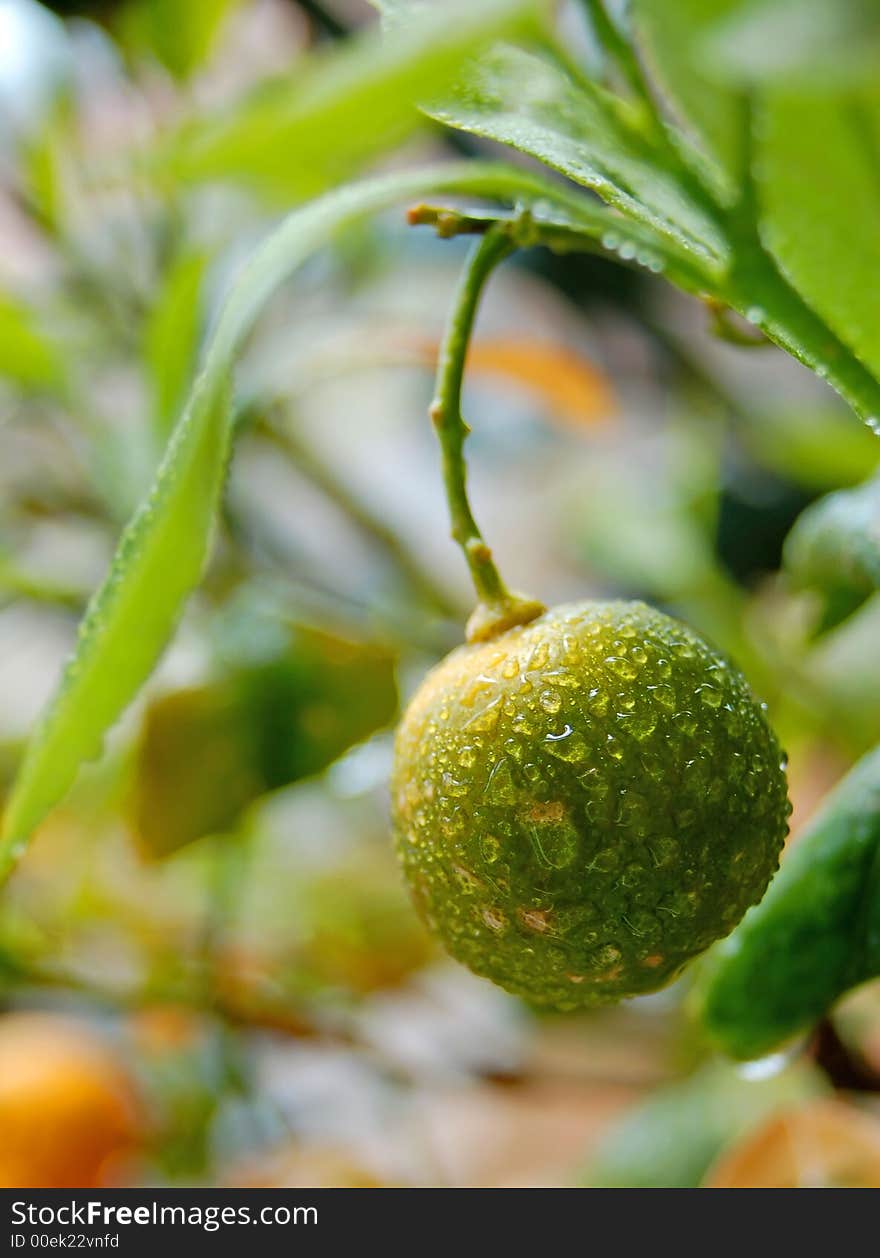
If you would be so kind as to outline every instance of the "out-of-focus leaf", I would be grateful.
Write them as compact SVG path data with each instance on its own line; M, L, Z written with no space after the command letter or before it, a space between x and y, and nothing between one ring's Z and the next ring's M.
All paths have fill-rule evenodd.
M727 84L719 82L716 67L707 59L703 45L706 35L723 19L741 8L743 0L635 0L634 9L637 30L647 63L683 121L703 143L707 153L717 164L720 189L729 197L735 194L743 159L742 147L744 135L742 106Z
M712 552L712 519L702 518L702 503L711 497L718 480L717 456L713 454L709 428L704 425L697 435L692 426L684 425L670 436L660 456L641 462L628 455L597 457L585 482L579 489L577 503L569 520L589 562L622 587L637 590L655 598L674 601L687 592L711 586L718 576Z
M703 1186L709 1188L880 1188L880 1121L853 1106L832 1099L822 1099L771 1117L759 1128L723 1155L710 1172Z
M880 973L880 747L876 748L861 759L829 796L788 853L762 902L749 910L736 930L709 953L694 993L694 1005L709 1036L730 1056L747 1059L769 1053L818 1020L845 991Z
M81 609L83 602L83 592L75 587L42 577L32 573L20 566L13 556L0 543L0 605L4 600L4 596L15 598L23 598L31 601L75 609Z
M232 828L243 809L262 794L323 770L343 752L392 720L397 708L394 656L381 647L352 642L303 625L281 628L277 648L226 673L217 681L163 696L150 705L145 717L135 763L131 816L140 842L153 856L163 856L204 835Z
M25 390L56 391L63 386L64 368L62 359L56 346L40 329L36 318L29 308L10 296L0 293L0 377Z
M697 1187L714 1159L727 1146L770 1115L797 1102L816 1096L823 1091L820 1072L800 1063L768 1078L750 1080L729 1066L717 1062L706 1065L685 1080L660 1089L624 1116L604 1139L583 1182L590 1187L679 1188Z
M869 101L861 94L839 99L783 90L769 91L756 122L756 165L764 239L788 278L839 338L874 375L880 374L880 325L873 285L865 279L880 269L880 179L877 175L880 145L871 128ZM820 374L829 374L831 359L816 366Z
M499 45L489 50L464 71L456 89L435 105L428 91L421 94L430 115L451 126L514 147L597 192L606 202L707 264L721 265L727 256L727 244L708 208L695 202L660 153L639 130L636 117L625 117L622 103L585 79L576 83L556 64L520 49ZM617 241L627 258L625 228Z
M35 826L71 785L83 762L100 754L104 734L135 695L167 643L204 565L231 445L230 377L237 352L268 298L297 267L346 226L407 197L443 190L488 197L540 199L554 205L554 187L532 174L497 165L468 163L403 172L338 190L290 215L259 249L234 284L208 348L204 368L172 437L149 494L124 531L109 573L85 614L75 652L30 744L4 816L0 848L0 878L9 873Z
M394 860L378 860L368 847L323 872L305 877L290 889L298 939L292 950L291 963L281 982L291 996L321 997L330 989L360 995L396 985L433 957L433 945L404 893ZM277 975L277 961L268 968ZM384 859L388 849L379 849Z
M820 409L799 406L756 415L740 426L739 432L752 455L765 467L811 490L829 490L852 486L862 482L880 463L880 441L864 427L852 423L851 417L842 410L825 407Z
M390 722L398 708L394 657L386 648L368 643L352 642L320 630L299 626L293 629L285 652L242 670L234 682L245 705L255 716L254 724L260 765L269 790L320 771L353 745Z
M754 4L739 0L735 6L727 5L730 15L713 26L699 48L709 67L739 83L797 81L812 91L822 87L852 85L856 79L874 75L880 50L880 8L871 0L760 0Z
M380 13L384 29L391 30L397 25L411 20L429 7L431 0L368 0L372 7Z
M136 755L130 812L133 828L142 849L152 857L165 857L198 837L230 831L242 810L264 791L250 741L252 731L243 724L241 709L227 687L207 685L174 692L157 699L147 710Z
M215 46L225 21L240 0L162 0L133 0L124 13L121 24L123 38L138 51L148 51L177 78L186 79L206 61Z
M202 254L187 254L179 258L170 268L159 291L146 325L144 356L152 391L154 424L157 434L164 440L178 415L195 370L202 318L202 289L206 260Z
M190 125L177 138L167 158L176 174L187 181L230 177L255 183L266 193L283 198L311 196L355 172L364 163L395 146L423 124L415 103L446 88L464 60L496 37L530 22L535 0L490 0L480 5L455 0L441 7L433 6L382 39L374 30L299 63L289 76L260 87L257 93L219 118Z
M34 130L22 139L19 155L22 178L29 203L43 225L51 231L57 231L64 214L63 155L71 143L72 124L74 115L72 91L60 91L45 116Z
M560 345L508 338L482 338L473 340L468 350L467 365L470 376L490 375L501 377L533 393L553 418L574 427L599 425L609 420L616 412L616 402L610 382L598 369L576 353ZM437 354L437 344L429 341L421 349L420 358L433 368Z
M822 628L828 628L854 610L871 594L880 588L880 479L876 477L861 486L828 495L806 509L797 520L787 539L784 554L785 565L794 582L800 587L814 589L822 593L828 602Z

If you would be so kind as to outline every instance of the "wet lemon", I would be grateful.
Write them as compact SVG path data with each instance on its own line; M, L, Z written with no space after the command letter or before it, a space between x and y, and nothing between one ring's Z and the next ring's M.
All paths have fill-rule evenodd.
M748 907L760 899L778 863L790 813L782 753L762 710L741 674L686 626L640 603L590 602L553 608L530 623L452 652L425 680L403 717L396 744L391 803L399 852L417 907L452 955L478 973L539 1005L565 1009L608 1002L657 989L675 976L686 962L732 929Z

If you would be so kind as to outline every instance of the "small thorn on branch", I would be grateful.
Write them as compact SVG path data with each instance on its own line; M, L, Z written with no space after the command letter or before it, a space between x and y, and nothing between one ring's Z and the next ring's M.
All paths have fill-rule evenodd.
M492 552L490 547L482 539L476 538L469 538L466 543L466 549L471 559L478 563L486 563L492 560Z
M757 308L742 318L725 303L712 296L704 296L703 301L709 315L710 329L717 338L744 348L763 348L773 345L758 325L765 313Z

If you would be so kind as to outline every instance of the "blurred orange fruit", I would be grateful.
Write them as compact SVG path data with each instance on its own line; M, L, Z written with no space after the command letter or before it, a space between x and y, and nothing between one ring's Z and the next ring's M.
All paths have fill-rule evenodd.
M703 1187L718 1188L753 1188L880 1187L880 1122L850 1105L831 1100L814 1101L804 1108L778 1114L723 1154L708 1174Z
M29 1188L96 1187L108 1184L111 1170L136 1143L137 1115L133 1086L115 1054L103 1040L86 1025L63 1016L46 1013L13 1013L0 1016L0 1188Z
M511 337L475 339L468 349L467 367L470 373L502 377L528 390L540 400L550 418L570 426L602 426L616 415L617 403L611 384L600 369L563 345ZM425 364L433 368L439 348L435 342L419 342L416 354Z

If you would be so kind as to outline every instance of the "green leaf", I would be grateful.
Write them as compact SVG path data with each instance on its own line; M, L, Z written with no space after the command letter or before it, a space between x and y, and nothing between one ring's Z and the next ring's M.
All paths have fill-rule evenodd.
M61 357L55 345L40 329L34 313L25 305L10 297L0 293L0 375L23 390L56 391L63 387L64 371Z
M737 1058L759 1057L775 1049L816 1021L850 988L880 973L880 856L880 747L867 754L831 793L786 857L762 902L749 911L731 936L711 950L695 996L695 1006L709 1035L726 1053Z
M462 60L502 33L517 29L534 10L536 0L489 0L479 5L457 0L440 8L431 7L383 38L374 30L299 62L292 74L267 85L221 117L189 126L177 139L167 160L179 179L198 180L230 177L255 183L267 195L286 198L310 196L349 176L367 161L392 148L424 124L415 101L443 90L459 70Z
M753 235L754 229L750 223L733 250L733 263L726 281L726 301L738 312L771 340L826 381L873 430L880 407L880 382L781 273L777 264Z
M233 828L242 810L265 790L252 754L251 731L243 722L241 707L228 687L214 684L180 690L158 697L147 709L135 754L132 790L127 809L134 835L145 855L162 859L202 836L224 833Z
M507 145L535 158L577 182L594 190L611 206L648 227L686 253L693 255L705 269L720 268L727 257L727 243L707 205L697 203L683 186L678 173L669 169L663 156L638 129L637 116L626 118L622 103L586 80L575 82L556 64L512 46L496 46L468 66L448 99L427 106L427 113L448 125ZM431 102L427 91L421 99Z
M866 80L874 76L880 47L880 8L871 0L775 0L739 1L728 16L713 27L700 45L703 56L719 72L741 86L765 81L798 83L814 92L819 88L852 86L857 78Z
M743 417L739 424L739 431L750 452L763 466L811 490L824 491L853 486L863 481L880 463L880 442L866 427L852 423L852 417L841 408L806 406L801 404Z
M18 154L18 162L23 189L30 211L51 234L58 231L64 217L65 199L63 170L65 153L73 149L73 93L69 90L59 90L44 116L39 119L36 126L22 138Z
M177 0L135 0L123 14L122 34L136 50L148 49L176 78L186 79L205 62L214 48L225 21L241 0L186 0L185 4Z
M743 162L743 106L728 84L719 81L717 67L707 58L704 46L705 38L724 18L741 9L744 0L634 0L636 27L645 59L682 121L702 142L706 152L716 163L720 191L730 200L738 190Z
M152 393L154 426L157 433L164 440L180 410L194 373L201 330L202 308L201 298L206 259L201 254L184 254L172 265L164 279L146 324L144 356Z
M5 813L0 848L0 877L9 873L34 827L71 786L81 763L100 754L103 736L142 685L172 634L185 601L199 578L206 556L231 444L230 377L236 354L268 298L297 267L344 228L389 205L431 191L457 191L471 195L554 203L554 187L529 173L498 165L468 163L395 174L335 191L291 214L258 250L234 284L209 345L203 371L171 439L149 495L124 532L108 576L86 612L73 658L32 740Z
M868 98L862 94L840 99L781 90L769 91L756 119L756 171L761 212L762 237L790 282L840 339L876 378L880 373L880 323L872 278L880 266L880 176L877 171L880 146L872 130ZM823 366L826 374L834 366L831 360Z
M135 832L149 854L162 857L200 837L232 828L243 810L262 794L320 772L351 747L390 722L398 709L394 657L387 649L367 643L348 641L330 633L302 625L265 626L250 619L242 627L251 642L271 643L254 658L239 660L215 681L159 697L146 712L136 754L131 809Z

